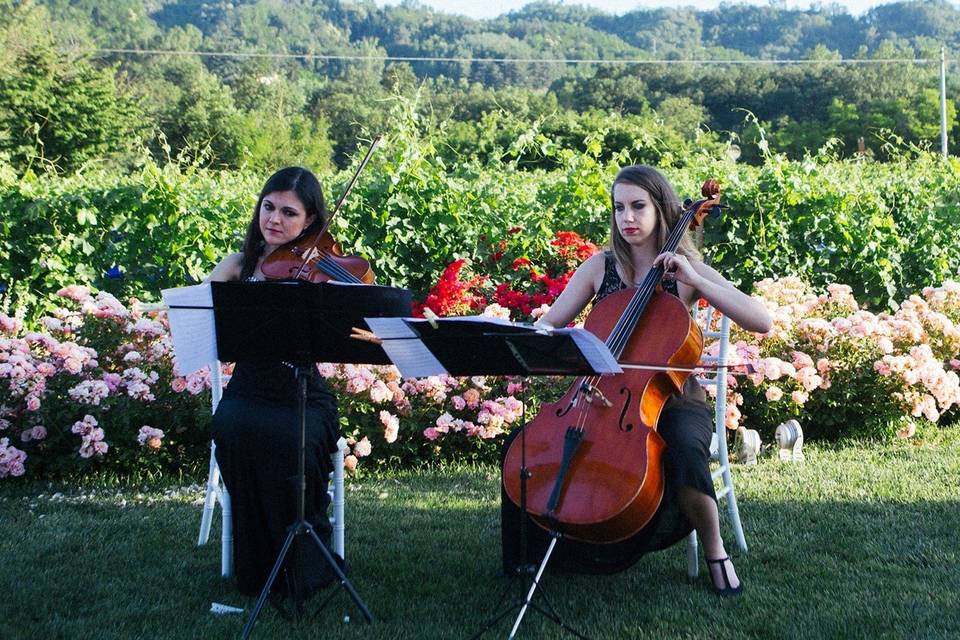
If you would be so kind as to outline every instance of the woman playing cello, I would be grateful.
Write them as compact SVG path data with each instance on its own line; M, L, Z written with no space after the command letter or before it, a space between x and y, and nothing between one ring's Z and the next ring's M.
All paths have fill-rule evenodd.
M660 267L664 270L663 291L678 297L688 309L701 297L746 330L764 333L770 329L771 318L762 304L734 287L720 273L703 263L687 233L674 253L662 251L681 214L681 205L671 185L661 173L648 166L627 166L615 178L611 193L612 210L610 250L593 256L579 267L562 293L540 322L548 327L566 326L590 303L595 304L612 293L639 285L651 268ZM643 552L669 547L695 529L702 540L714 590L721 595L738 595L743 588L721 539L716 497L709 467L709 446L713 430L713 412L705 403L705 393L693 377L688 377L681 392L667 399L655 428L667 445L663 455L664 488L662 501L651 521L629 539L611 544L592 544L564 539L559 548L562 565L570 569L591 572L617 571L634 562ZM511 573L520 559L517 544L518 508L504 495L503 518L504 570ZM545 544L546 534L537 526L526 527L533 550Z

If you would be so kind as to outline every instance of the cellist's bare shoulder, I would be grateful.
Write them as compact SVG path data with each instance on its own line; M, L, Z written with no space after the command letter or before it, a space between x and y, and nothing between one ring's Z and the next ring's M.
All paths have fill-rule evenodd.
M584 279L588 280L593 285L590 294L591 299L599 290L602 285L606 270L606 252L602 251L598 251L581 264L577 271L578 273L582 271Z
M565 326L570 322L582 311L595 295L602 283L605 267L604 253L600 252L592 256L579 266L562 292L543 319L547 323L553 326L560 327Z
M205 282L215 281L220 282L239 280L241 271L243 254L238 252L227 256L219 263L205 280Z

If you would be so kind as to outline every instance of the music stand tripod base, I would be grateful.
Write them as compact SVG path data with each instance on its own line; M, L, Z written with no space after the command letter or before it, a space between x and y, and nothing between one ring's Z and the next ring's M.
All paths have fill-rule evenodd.
M532 327L483 317L463 318L442 318L429 321L392 318L368 319L368 323L377 335L383 338L384 349L403 375L425 376L443 374L462 376L483 375L594 375L623 372L603 342L584 329L563 329L545 332ZM496 615L473 638L478 638L495 624L515 610L520 610L509 637L514 638L526 611L532 608L578 638L587 638L564 623L549 604L551 611L546 611L531 601L560 534L553 533L553 539L525 596ZM526 566L526 482L529 475L526 467L525 444L525 430L520 431L522 458L520 477L521 491L521 568Z

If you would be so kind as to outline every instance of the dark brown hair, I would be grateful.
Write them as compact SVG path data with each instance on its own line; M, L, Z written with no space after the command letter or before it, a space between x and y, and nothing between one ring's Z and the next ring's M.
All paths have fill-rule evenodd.
M665 176L655 168L644 165L632 165L621 168L610 189L611 210L610 229L610 248L619 267L628 284L632 284L636 276L633 266L630 245L620 233L616 220L616 213L613 198L613 188L620 182L640 187L649 194L657 212L658 223L657 228L657 245L658 251L664 247L670 234L680 217L682 210L680 201L674 189ZM688 233L685 233L676 252L690 258L702 259Z
M248 226L242 249L241 281L253 275L259 258L264 249L264 238L260 229L259 216L264 197L270 193L288 191L294 192L304 206L306 217L315 216L314 220L302 233L307 234L319 229L325 223L327 216L321 185L313 173L302 167L285 167L273 174L266 182L261 191Z

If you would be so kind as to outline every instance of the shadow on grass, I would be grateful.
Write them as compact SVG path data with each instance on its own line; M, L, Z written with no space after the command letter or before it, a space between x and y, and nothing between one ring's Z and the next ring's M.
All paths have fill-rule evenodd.
M607 577L548 574L543 586L566 622L591 638L797 638L960 637L960 565L960 501L798 501L749 497L740 499L750 552L735 559L747 592L740 599L722 600L711 594L704 569L697 584L686 584L684 544L644 558L628 571ZM144 502L134 493L113 492L105 497L54 502L25 495L0 501L0 556L5 559L0 582L0 638L238 638L254 600L238 595L229 581L219 578L218 530L205 548L195 546L201 511L190 496ZM435 477L363 482L348 494L347 555L355 585L379 622L368 627L344 591L317 617L292 625L267 607L260 617L254 638L342 637L347 638L465 638L480 630L507 581L494 575L499 567L499 516L494 478L469 473L447 478ZM521 626L521 638L560 638L557 627L534 615ZM208 612L212 601L247 608L244 616L217 616ZM506 637L511 623L506 620L484 637Z

